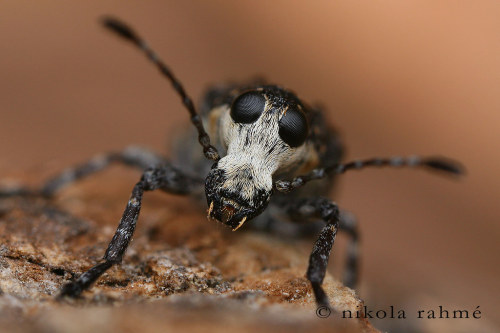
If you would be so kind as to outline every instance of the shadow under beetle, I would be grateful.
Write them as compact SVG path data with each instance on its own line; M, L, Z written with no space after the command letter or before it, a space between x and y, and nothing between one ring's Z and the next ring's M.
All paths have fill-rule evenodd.
M368 167L420 167L452 174L462 174L462 168L458 163L445 158L435 157L428 158L410 157L375 158L341 163L343 148L335 131L327 125L321 111L304 103L291 91L279 86L256 82L240 85L230 84L217 86L209 90L204 98L198 114L192 101L177 78L138 35L123 23L113 18L106 18L103 22L107 28L138 47L171 83L190 115L191 122L196 128L205 159L200 153L193 160L192 150L198 143L186 143L180 150L181 165L190 165L186 169L175 167L163 157L142 148L130 147L120 152L100 155L77 167L68 169L44 184L40 189L34 190L21 187L0 192L0 196L35 195L51 197L62 187L103 169L115 162L140 169L144 174L134 187L116 231L105 253L103 260L62 288L58 297L76 297L90 287L108 268L120 263L133 235L140 210L144 191L160 190L182 195L199 193L204 184L208 210L208 218L220 221L235 231L254 218L271 218L263 213L270 205L294 221L322 220L325 225L320 232L312 250L306 275L311 284L318 306L330 306L322 285L331 251L338 229L350 235L344 281L345 286L354 287L357 279L358 245L358 234L356 222L349 214L342 213L334 202L318 195L327 195L335 175L350 170ZM192 176L196 173L207 177Z

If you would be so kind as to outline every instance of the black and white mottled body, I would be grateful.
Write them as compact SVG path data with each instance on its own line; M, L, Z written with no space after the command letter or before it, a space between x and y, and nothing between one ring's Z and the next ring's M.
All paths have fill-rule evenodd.
M173 164L164 157L142 148L130 147L120 152L102 154L81 165L66 170L48 181L38 189L20 188L0 190L0 198L15 195L52 197L61 188L103 169L112 163L120 163L141 170L142 176L134 187L114 235L101 261L61 289L60 296L77 297L112 266L120 263L133 235L141 209L143 192L158 190L181 195L198 195L205 190L209 218L220 221L235 230L253 219L265 217L271 206L293 221L321 220L324 224L311 252L307 274L318 305L329 306L328 298L321 287L325 274L331 250L338 230L347 232L351 237L344 280L347 286L353 287L357 279L358 235L356 223L352 216L340 211L337 205L326 197L335 175L353 169L376 166L405 167L421 167L460 175L461 169L457 163L443 158L376 158L340 164L343 150L336 132L328 126L320 110L306 105L291 91L279 86L257 82L240 85L229 84L216 87L207 92L198 114L191 99L186 93L182 85L169 69L134 31L116 19L105 19L105 26L141 49L171 83L181 99L197 132L197 141L182 140L177 163ZM199 154L199 144L204 154Z

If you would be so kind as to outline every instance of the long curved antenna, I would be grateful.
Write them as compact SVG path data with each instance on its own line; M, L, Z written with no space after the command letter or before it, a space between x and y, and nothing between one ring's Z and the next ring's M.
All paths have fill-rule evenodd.
M364 160L358 160L343 164L336 164L322 168L315 169L304 175L298 176L289 181L285 180L277 180L274 184L274 188L280 192L287 193L306 184L308 182L312 180L322 179L334 174L341 174L349 170L357 170L369 167L424 167L434 171L443 172L454 175L460 175L464 173L464 169L458 162L442 157L434 157L422 158L415 156L409 157L373 158Z
M103 21L104 26L120 36L134 44L143 51L150 61L151 61L157 66L161 73L169 79L174 89L180 96L183 104L190 114L191 121L198 131L198 142L202 145L204 154L207 159L216 161L220 159L220 157L216 148L210 144L210 138L204 128L200 117L197 112L191 99L187 94L183 86L161 59L159 59L154 51L149 47L145 41L141 38L130 28L126 24L115 18L105 17Z

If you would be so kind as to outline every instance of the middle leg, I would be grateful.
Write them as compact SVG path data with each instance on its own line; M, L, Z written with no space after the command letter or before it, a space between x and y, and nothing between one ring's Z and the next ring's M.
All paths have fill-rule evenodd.
M0 188L0 198L5 198L17 196L42 196L48 198L52 197L63 188L73 183L86 178L98 172L103 170L114 163L119 163L143 171L151 167L158 165L166 164L167 162L164 158L147 149L135 146L131 146L121 151L101 154L93 157L86 162L73 167L68 168L62 171L48 180L38 188L33 189L24 186L11 188Z

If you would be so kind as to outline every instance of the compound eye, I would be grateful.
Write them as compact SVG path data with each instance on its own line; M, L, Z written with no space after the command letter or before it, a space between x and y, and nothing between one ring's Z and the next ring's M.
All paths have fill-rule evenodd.
M298 147L304 143L308 135L308 125L307 120L303 112L295 107L289 107L285 113L279 121L279 135L283 141L292 147Z
M264 110L266 102L265 97L260 93L256 91L250 91L243 94L236 98L232 105L230 114L232 119L237 123L243 123L247 124L255 122L260 116Z

